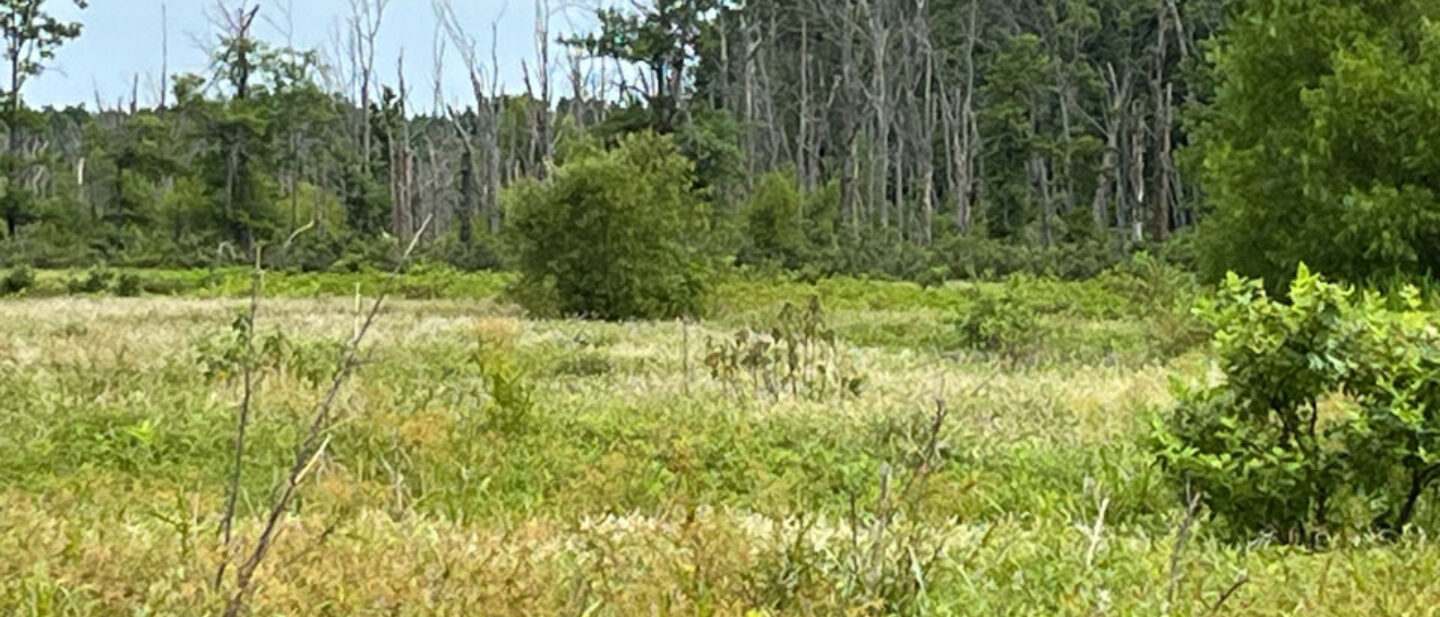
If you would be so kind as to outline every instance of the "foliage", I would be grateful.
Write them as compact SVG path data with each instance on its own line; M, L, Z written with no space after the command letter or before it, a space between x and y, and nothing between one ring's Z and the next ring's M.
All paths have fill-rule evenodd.
M566 315L579 315L608 320L696 315L702 306L707 265L696 247L703 233L705 205L692 190L692 164L678 154L671 139L650 134L638 134L624 138L618 147L608 151L577 155L543 181L522 183L506 191L506 199L512 244L523 287L547 292L530 292L529 297L554 293L555 310ZM531 301L531 310L549 309Z
M593 352L582 352L564 357L554 368L554 374L563 376L582 377L599 377L609 375L615 371L614 363L604 354Z
M941 268L946 279L987 280L1000 278L1017 273L1052 276L1068 280L1082 280L1093 277L1122 261L1124 254L1103 242L1081 242L1057 245L1047 248L967 234L945 236L933 262L935 267Z
M9 270L3 278L0 278L0 296L16 295L25 291L35 284L35 276L33 270L27 266L22 265Z
M724 384L734 394L768 395L772 398L788 396L822 400L839 395L860 396L866 378L852 366L834 331L826 325L825 314L818 297L812 297L804 310L786 302L769 332L746 329L737 332L732 339L715 340L707 337L705 363L714 379Z
M253 326L249 313L236 315L227 332L198 340L193 347L195 362L206 379L224 383L234 383L247 369L258 375L269 374L273 376L297 379L312 388L325 384L335 372L342 346L339 342L329 340L295 341L279 330L255 337L253 346L247 343Z
M534 417L534 389L526 370L516 361L515 346L520 333L518 324L508 320L483 320L477 329L477 349L471 358L481 375L487 396L482 408L477 428L484 431L494 431L503 435L516 435L526 430Z
M1324 553L1260 546L1239 549L1215 538L1223 529L1201 517L1189 525L1144 440L1149 410L1170 403L1164 378L1176 365L1154 366L1135 348L1119 368L1071 356L1012 372L985 362L943 361L930 347L899 338L875 346L848 336L858 325L885 320L935 330L962 287L839 278L809 283L777 280L724 282L715 296L748 312L687 326L667 321L622 323L516 319L482 301L424 300L389 304L352 382L336 394L344 416L310 473L303 502L288 516L252 611L258 614L305 614L323 603L339 615L401 605L400 614L568 614L603 602L596 614L702 613L725 614L1043 614L1204 615L1236 611L1282 615L1303 602L1315 616L1366 614L1378 605L1402 614L1440 592L1434 541L1416 533L1390 544L1353 536ZM234 369L207 377L198 361L202 341L233 341L237 302L152 298L116 303L64 299L0 304L0 401L0 481L6 486L0 529L1 614L80 616L215 613L214 563L225 558L212 524L233 457ZM868 379L864 397L786 397L767 405L741 404L682 357L702 332L727 332L742 322L771 324L780 303L802 304L821 293L827 319ZM235 530L244 538L259 532L277 468L292 466L299 427L317 396L297 367L263 361ZM381 275L267 272L261 323L283 325L286 340L318 349L355 326L347 296ZM1041 304L1041 320L1069 319L1046 347L1079 330L1107 328L1128 310L1106 286L1036 278L1022 287ZM488 350L527 377L529 411L511 432L476 356ZM244 289L248 270L143 272L148 280L182 280L192 289ZM446 298L482 298L503 288L505 275L450 272ZM573 357L609 359L612 372L583 379L552 373ZM1440 517L1422 502L1412 524L1432 531ZM933 431L936 398L944 398L950 415ZM39 271L41 287L69 275ZM256 332L257 350L275 329ZM146 593L128 593L142 579Z
M113 288L114 295L121 297L138 297L144 290L144 283L140 276L134 273L129 272L125 272L116 277Z
M1044 337L1039 325L1038 309L1033 297L1025 291L1025 279L1011 278L1003 286L969 286L962 292L960 305L955 309L952 324L957 343L964 348L988 352L996 352L1012 357L1024 353L1026 347L1038 342Z
M1213 515L1224 522L1231 537L1246 538L1261 532L1287 542L1320 543L1353 531L1402 531L1413 519L1427 488L1440 472L1440 416L1436 412L1440 394L1440 333L1433 315L1422 311L1414 288L1404 295L1402 306L1393 309L1382 296L1327 282L1302 265L1290 287L1288 304L1269 298L1259 281L1230 276L1215 301L1203 304L1200 312L1218 328L1214 343L1226 380L1212 387L1181 385L1177 391L1178 406L1156 430L1158 453L1177 483L1199 492Z
M1279 290L1301 260L1335 277L1358 282L1399 273L1412 278L1435 272L1440 260L1430 248L1440 239L1440 162L1432 145L1440 141L1440 113L1431 102L1440 94L1440 77L1433 71L1440 59L1440 9L1425 0L1377 2L1266 0L1242 5L1212 45L1217 82L1213 102L1196 112L1196 156L1212 215L1202 224L1201 256L1207 275L1216 279L1229 270L1265 279L1270 290Z
M5 236L12 241L18 236L21 225L31 222L35 196L23 181L30 157L20 151L20 132L35 119L23 105L22 90L29 78L40 75L59 47L80 35L82 28L81 23L61 21L45 9L45 0L4 0L0 5L0 32L5 48L4 58L8 66L9 82L0 99L0 117L8 132L6 151L0 161L5 181L4 193L0 197L0 210L5 222ZM81 9L87 8L87 0L73 0L74 5Z
M740 253L740 262L745 263L774 262L788 269L799 269L809 257L809 243L805 233L805 198L796 186L793 171L780 171L767 174L758 179L756 187L741 207L741 215L744 219L745 233L749 246Z
M115 276L113 271L101 264L88 269L81 278L70 279L65 285L71 294L91 294L103 292L109 288Z
M981 116L983 134L996 136L993 144L988 144L991 158L986 161L1004 171L997 176L987 204L988 232L995 237L1010 237L1038 215L1037 197L1029 186L1027 157L1040 146L1042 137L1037 134L1037 115L1043 113L1037 104L1052 61L1042 50L1040 37L1027 33L1006 41L1004 48L992 56L987 71L993 78L986 81L982 94L989 102Z
M723 5L723 0L684 0L677 2L662 2L650 7L635 4L634 11L608 7L598 9L596 13L598 24L595 33L566 40L567 45L582 49L593 55L641 65L648 69L653 88L646 96L647 107L654 113L652 129L661 133L670 133L676 127L683 93L679 90L687 80L687 72L702 31L706 26L705 17Z

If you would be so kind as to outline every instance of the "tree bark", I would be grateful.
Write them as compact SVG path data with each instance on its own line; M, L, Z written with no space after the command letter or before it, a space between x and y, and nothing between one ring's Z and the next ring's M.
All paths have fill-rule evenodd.
M1149 206L1146 212L1148 233L1148 239L1154 242L1162 242L1168 238L1170 227L1171 176L1170 153L1169 97L1172 92L1166 82L1167 40L1170 18L1168 0L1160 0L1157 10L1157 39L1151 81L1153 111L1152 115L1155 164L1152 170L1153 189Z

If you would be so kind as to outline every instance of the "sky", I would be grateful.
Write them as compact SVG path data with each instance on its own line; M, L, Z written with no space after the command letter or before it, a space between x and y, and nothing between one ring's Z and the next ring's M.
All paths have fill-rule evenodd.
M165 35L169 31L169 73L204 72L216 35L217 0L90 0L88 9L78 10L71 0L47 0L45 7L58 17L83 23L83 35L60 49L41 76L29 80L23 93L27 104L37 107L78 104L94 109L97 97L109 108L123 100L128 104L137 75L141 106L158 101ZM403 50L411 104L420 109L433 108L436 40L446 47L442 89L447 103L467 103L470 99L470 82L462 58L443 30L438 30L432 0L389 0L378 39L376 64L382 83L394 84L398 59ZM489 64L494 23L494 46L501 68L502 82L508 91L522 90L522 62L535 58L535 0L449 0L468 35L474 39L483 62ZM260 39L284 45L291 36L295 47L319 50L326 58L335 58L335 42L351 16L351 0L258 0L261 13L256 22ZM587 29L592 10L574 7L554 10L551 20L552 36ZM551 70L557 91L568 91L562 67ZM570 0L551 0L554 7L587 4ZM552 44L552 58L564 58L564 50ZM294 10L287 21L287 7Z

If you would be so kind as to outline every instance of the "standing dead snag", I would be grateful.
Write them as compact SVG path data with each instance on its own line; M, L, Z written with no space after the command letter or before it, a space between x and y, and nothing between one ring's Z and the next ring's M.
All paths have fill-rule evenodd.
M461 196L463 208L471 208L471 204L478 202L478 213L484 216L489 233L494 234L500 232L501 216L498 200L502 181L503 159L500 146L500 120L505 107L500 91L498 52L493 45L499 25L492 22L492 36L491 65L488 76L485 68L481 65L476 42L464 29L449 0L434 0L433 8L437 19L460 54L467 70L474 102L473 108L459 115L452 109L449 114L461 137L464 151L470 158L468 165L462 162L462 169L470 169L472 197ZM462 225L469 224L469 219L462 219Z

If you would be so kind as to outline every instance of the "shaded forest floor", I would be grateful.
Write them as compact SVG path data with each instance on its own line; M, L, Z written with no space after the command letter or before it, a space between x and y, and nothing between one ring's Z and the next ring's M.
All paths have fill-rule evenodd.
M496 297L504 276L467 274L430 289L422 272L381 313L367 344L368 357L337 400L338 420L272 555L259 570L252 606L256 615L798 615L869 614L1006 615L1373 615L1434 614L1440 591L1440 551L1425 539L1343 546L1322 552L1217 543L1153 464L1146 442L1152 414L1169 403L1169 375L1208 371L1204 347L1177 343L1177 324L1160 312L1131 312L1115 286L1029 281L1026 288L1042 307L1032 329L1046 332L1004 353L955 352L946 334L968 284L937 288L848 280L809 285L733 281L720 286L707 321L615 324L527 319ZM0 302L0 614L33 616L216 615L225 602L211 583L224 555L217 538L230 464L239 380L230 350L246 277L237 272L174 297L31 297ZM276 275L260 308L256 342L263 351L239 504L241 542L253 540L343 342L357 327L354 286L373 280ZM708 341L729 340L742 325L765 329L786 300L801 304L819 293L849 371L864 377L858 392L802 396L755 381L713 379L706 361ZM42 289L75 273L41 273Z

